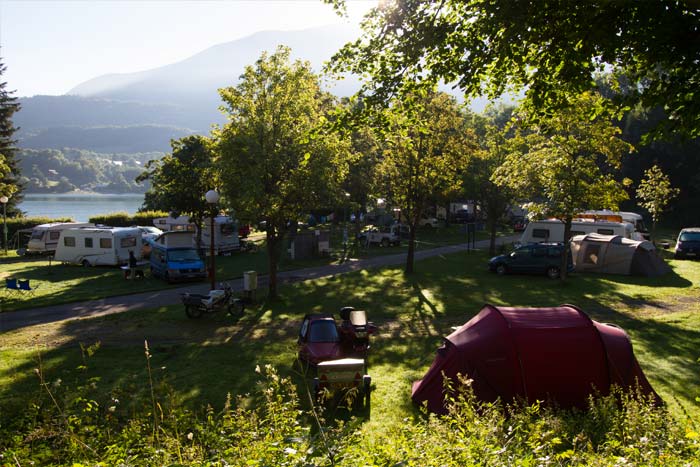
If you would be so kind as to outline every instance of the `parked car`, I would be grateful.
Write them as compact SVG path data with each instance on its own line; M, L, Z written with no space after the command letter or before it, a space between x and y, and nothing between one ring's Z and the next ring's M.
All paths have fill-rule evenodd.
M475 216L465 209L461 209L454 212L453 218L453 222L458 223L469 223L475 221Z
M439 222L437 218L433 217L428 217L424 218L421 218L418 223L419 228L420 227L427 228L437 228L439 224Z
M554 280L560 276L560 264L561 256L564 245L560 243L540 243L520 246L510 253L506 255L502 255L491 258L488 264L489 270L500 275L511 273L540 274L545 274ZM573 263L570 250L567 271L573 271Z
M524 231L528 223L527 219L523 217L514 217L512 223L512 225L514 232L520 232Z
M674 257L678 259L693 258L700 256L700 227L693 227L691 228L685 228L680 231L676 244Z
M393 225L380 228L378 227L369 227L359 234L357 238L362 245L369 246L373 244L377 244L383 247L400 245L401 242L403 226L400 224L393 224Z
M314 366L322 361L333 360L342 358L341 352L340 337L335 320L332 315L326 314L309 314L304 317L299 333L298 342L299 346L298 355L299 361L307 365Z

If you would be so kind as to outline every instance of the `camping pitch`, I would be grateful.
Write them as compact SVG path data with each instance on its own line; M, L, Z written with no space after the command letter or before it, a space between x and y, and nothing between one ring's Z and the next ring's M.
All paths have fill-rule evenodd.
M423 379L415 382L412 389L412 400L419 404L425 402L431 412L444 413L444 377L455 381L458 373L472 379L472 387L477 398L486 401L523 399L531 403L537 400L554 402L562 407L585 407L588 396L597 393L606 396L613 385L628 389L638 384L642 393L652 395L657 401L661 401L645 377L634 355L631 343L626 333L618 327L593 321L583 311L572 305L563 305L551 308L515 308L486 305L474 318L445 338L443 346L438 349L436 358Z

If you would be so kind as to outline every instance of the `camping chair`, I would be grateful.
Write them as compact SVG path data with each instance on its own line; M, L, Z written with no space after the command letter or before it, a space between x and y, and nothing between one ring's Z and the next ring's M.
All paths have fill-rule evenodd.
M37 287L36 284L33 288L30 286L30 282L29 279L21 280L21 279L17 281L17 290L22 291L20 292L25 293L33 295Z
M6 284L5 289L7 292L14 293L18 291L19 290L18 286L17 279L11 278L6 278L5 280Z

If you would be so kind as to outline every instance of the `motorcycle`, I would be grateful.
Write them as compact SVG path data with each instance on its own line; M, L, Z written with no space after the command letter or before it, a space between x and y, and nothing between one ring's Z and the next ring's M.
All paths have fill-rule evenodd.
M185 307L186 315L190 318L200 318L203 314L210 313L215 313L226 309L229 314L233 316L239 316L243 314L244 310L244 301L234 296L232 288L227 284L219 284L219 288L209 291L207 295L202 294L186 293L181 294L182 303Z

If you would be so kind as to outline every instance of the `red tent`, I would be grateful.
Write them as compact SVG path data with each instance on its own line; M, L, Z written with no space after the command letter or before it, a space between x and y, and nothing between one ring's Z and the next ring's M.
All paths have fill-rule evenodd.
M587 398L592 393L608 394L612 384L627 389L638 382L643 393L652 395L661 402L644 375L634 355L631 343L626 333L618 327L593 321L583 311L572 305L564 305L552 308L515 308L486 305L478 315L448 336L424 378L414 383L412 389L412 400L417 403L427 402L428 410L444 414L444 376L455 381L457 373L472 378L475 395L483 401L495 401L498 397L507 402L519 397L531 402L554 400L561 407L585 407Z

